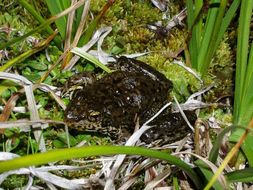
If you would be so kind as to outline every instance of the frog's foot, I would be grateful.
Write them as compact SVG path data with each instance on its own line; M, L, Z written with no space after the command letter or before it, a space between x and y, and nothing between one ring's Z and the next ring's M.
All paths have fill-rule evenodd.
M131 135L127 129L123 126L119 127L115 128L117 127L110 127L112 126L108 127L108 126L98 130L96 131L98 132L109 137L110 137L111 140L116 144L120 144L124 143L128 140Z
M156 118L148 125L153 126L155 126L148 130L141 136L141 140L148 144L149 144L157 140L161 139L162 144L168 143L172 143L179 140L183 139L187 134L191 133L191 130L181 114L182 113L168 113ZM195 122L197 118L195 113L191 111L185 111L185 113L192 126Z

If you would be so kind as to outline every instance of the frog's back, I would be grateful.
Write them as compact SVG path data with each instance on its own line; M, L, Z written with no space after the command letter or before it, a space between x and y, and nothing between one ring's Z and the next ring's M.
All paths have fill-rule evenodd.
M125 126L129 125L133 126L136 116L140 117L144 116L147 110L152 109L153 111L157 111L167 99L167 93L160 84L148 77L139 73L135 72L131 72L115 71L115 72L97 81L94 84L86 86L84 90L79 91L73 99L68 107L69 110L72 107L81 112L78 115L81 121L91 110L98 112L102 118L103 125L121 126ZM142 120L145 118L139 118Z

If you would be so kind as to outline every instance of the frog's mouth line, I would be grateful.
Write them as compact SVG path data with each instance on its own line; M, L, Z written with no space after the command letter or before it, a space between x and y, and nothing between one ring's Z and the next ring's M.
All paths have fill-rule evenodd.
M75 129L79 131L85 131L94 132L103 130L102 123L100 122L93 122L86 120L82 120L78 122L65 121L65 122L68 126L69 127L73 129Z
M103 127L101 121L99 122L92 122L88 120L84 120L77 122L65 121L69 128L74 129L81 132L87 132L98 133L106 135L112 138L112 139L116 139L117 137L121 136L121 129L120 129L110 126Z

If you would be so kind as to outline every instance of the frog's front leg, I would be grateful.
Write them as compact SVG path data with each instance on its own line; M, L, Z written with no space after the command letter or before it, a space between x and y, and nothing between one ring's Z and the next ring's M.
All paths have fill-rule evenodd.
M159 116L148 125L153 126L152 128L148 130L141 136L141 140L148 144L156 140L161 139L163 144L168 143L172 143L182 139L189 133L191 132L191 130L184 119L181 113L167 113L160 116ZM197 118L195 113L192 111L184 111L185 114L192 126L195 122Z
M122 142L126 142L128 138L129 138L131 134L128 133L126 136L124 128L118 127L120 128L116 128L112 126L106 126L104 127L99 129L97 128L92 132L96 132L104 135L108 137L110 137L110 138L113 142L117 144L121 144Z
M68 79L64 85L64 87L62 91L62 96L67 95L65 94L70 94L70 97L72 97L74 93L75 95L77 91L81 90L86 86L90 84L93 84L96 80L96 75L92 72L81 72L83 73L76 74L72 76Z

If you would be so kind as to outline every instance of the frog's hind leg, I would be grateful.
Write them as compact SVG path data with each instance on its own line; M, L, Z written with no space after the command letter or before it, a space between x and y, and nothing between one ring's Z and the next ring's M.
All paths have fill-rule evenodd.
M161 139L162 144L168 143L172 143L176 141L180 140L185 137L185 136L191 132L191 130L187 123L184 119L181 113L169 113L165 114L161 115L163 116L159 116L148 125L153 126L152 128L148 130L141 136L141 140L148 144L152 143L154 141L159 140ZM195 113L191 111L185 111L185 114L192 126L195 122L197 118Z

